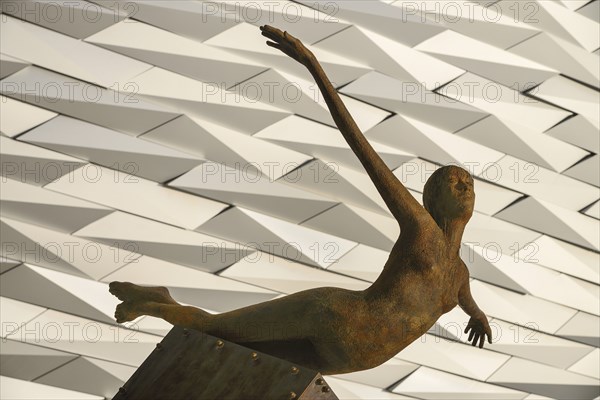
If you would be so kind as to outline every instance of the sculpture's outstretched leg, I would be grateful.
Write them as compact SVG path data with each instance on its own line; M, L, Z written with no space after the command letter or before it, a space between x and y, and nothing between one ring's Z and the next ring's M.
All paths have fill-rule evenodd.
M145 287L126 282L111 282L109 291L124 302L116 308L115 317L118 323L131 321L142 315L147 315L163 319L172 324L200 331L237 342L257 342L278 340L311 339L315 337L315 322L317 303L316 295L319 291L304 292L220 314L213 315L195 307L181 305L172 298L165 287Z
M109 286L109 291L123 302L116 307L115 317L118 323L131 321L143 315L148 315L164 319L174 325L197 329L200 322L207 321L210 314L194 307L184 306L176 302L170 295L167 288L163 287L146 287L137 285L127 282L112 282Z

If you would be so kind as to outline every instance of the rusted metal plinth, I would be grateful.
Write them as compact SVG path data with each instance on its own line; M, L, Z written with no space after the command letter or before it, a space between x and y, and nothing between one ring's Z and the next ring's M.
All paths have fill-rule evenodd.
M295 399L302 400L334 400L338 399L318 372L291 363L215 337L190 330L174 327L115 396L113 400L144 400L153 399L210 400L238 399L283 400Z

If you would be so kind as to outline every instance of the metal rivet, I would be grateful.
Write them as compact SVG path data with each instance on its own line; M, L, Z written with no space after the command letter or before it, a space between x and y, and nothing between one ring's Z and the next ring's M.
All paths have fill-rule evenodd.
M315 382L316 385L323 385L324 381L322 378L318 378Z
M156 346L157 349L160 350L164 347L162 345L161 343L157 343Z
M119 390L118 391L122 393L126 393L127 391L125 387L119 387Z
M251 355L252 360L256 362L257 360L258 362L259 358L258 353L254 352L252 352Z
M183 329L183 334L184 336L188 336L189 334L189 333L188 329L183 328L185 329Z
M224 342L221 340L217 340L216 344L216 348L219 349L223 348L224 346Z
M289 398L291 400L296 399L297 397L296 393L292 391L291 393L290 391Z
M322 392L326 392L325 393L330 391L330 388L327 386L323 386L322 388Z
M295 375L299 373L299 369L297 367L293 366L291 369L291 374Z

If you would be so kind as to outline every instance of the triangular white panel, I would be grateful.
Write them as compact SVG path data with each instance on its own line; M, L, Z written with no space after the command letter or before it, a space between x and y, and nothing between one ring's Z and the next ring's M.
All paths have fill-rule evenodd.
M113 85L110 90L34 66L30 66L2 80L0 90L4 95L64 114L136 136L180 115L170 107L156 105L140 98L134 93L121 93L117 91L129 89L136 93L136 86L132 81L125 85Z
M586 117L577 114L576 116L569 118L548 130L545 134L590 151L596 153L600 152L600 135L598 135L598 129Z
M497 268L518 286L517 288L507 287L513 290L534 295L534 296L568 306L576 309L580 309L591 313L600 314L599 304L600 298L597 286L582 280L562 274L553 270L537 265L535 255L530 259L520 259L513 256L504 255L494 248L496 246L488 246L484 248L476 248L477 253ZM480 279L493 283L497 283L486 277L488 279ZM497 284L501 287L506 285Z
M466 226L462 240L462 243L484 247L490 247L494 250L498 250L504 254L512 255L517 251L543 235L539 233L517 225L509 223L497 218L474 212L472 217ZM526 258L529 253L523 253Z
M185 153L162 146L137 139L116 131L64 116L59 116L19 137L18 140L30 143L60 152L66 153L91 162L124 172L130 175L138 176L158 182L163 182L178 176L201 163L201 159Z
M600 156L597 154L584 160L565 171L564 174L570 176L574 178L588 183L597 187L600 186Z
M591 185L547 169L529 161L518 159L507 155L493 163L488 164L483 172L478 175L493 184L500 185L535 198L570 210L577 211L597 200L600 195L598 188Z
M562 109L543 103L522 95L520 91L531 89L531 84L524 87L508 87L472 73L467 72L447 85L438 90L440 94L459 101L503 119L513 120L525 126L538 131L546 130L572 114Z
M210 121L252 134L261 129L287 116L290 113L269 104L259 102L255 99L246 97L247 93L241 94L235 92L227 91L224 86L214 82L206 83L157 67L153 68L129 80L130 85L122 86L122 91L142 96L155 103L179 110L180 112L204 118Z
M113 388L122 386L133 374L137 370L133 367L94 358L86 357L81 357L76 360L48 373L35 381L37 383L47 384L56 387L68 388L78 390L82 392L102 396L105 398L110 398L116 394ZM89 376L94 376L94 379L88 379Z
M483 145L500 150L510 155L539 165L545 168L560 172L571 166L589 154L584 150L578 147L557 139L552 136L521 125L517 121L504 120L495 116L490 116L457 132L456 134Z
M26 323L48 310L47 308L41 307L5 297L0 297L0 309L1 329L0 333L3 339L11 334L17 340L24 337L26 333L20 330Z
M356 382L366 385L377 387L382 389L386 389L399 380L410 374L418 368L418 365L397 359L398 358L393 358L377 367L366 370L344 374L332 375L336 378L342 379L347 381ZM341 396L343 394L336 391L336 395ZM330 382L331 377L328 377L328 382Z
M331 3L326 0L301 0L299 2L313 8L321 10L330 14L330 20L335 21L339 19L346 20L356 25L364 27L411 47L427 38L432 36L444 29L437 24L427 21L422 21L420 17L406 13L399 9L383 2L361 2L347 1Z
M24 264L8 272L3 276L1 284L3 296L12 298L32 304L43 305L53 309L109 323L113 322L114 309L119 301L108 292L108 285L83 278L27 264ZM25 291L18 289L25 285L29 286L29 290Z
M4 135L11 137L16 136L32 128L49 120L57 115L56 113L4 96L0 96L0 101L2 105L2 118L0 121L0 132Z
M482 76L508 87L520 90L526 85L531 87L557 75L558 71L554 70L468 36L449 30L447 30L417 45L415 49L432 55L472 73Z
M14 73L28 66L30 64L25 61L12 57L3 53L0 53L0 79L4 79L5 77Z
M477 175L489 165L494 163L502 157L503 153L455 135L448 131L401 114L397 114L367 132L368 137L397 148L416 154L421 154L423 158L439 160L442 164L456 164L466 166L472 174Z
M600 347L600 319L596 316L582 312L579 312L575 315L556 332L556 334L567 338L573 340L593 345L593 346Z
M15 267L19 265L20 261L10 259L3 256L0 256L0 274L2 274Z
M182 37L174 33L143 23L128 19L87 38L85 41L108 49L190 77L200 81L209 82L217 82L227 88L237 83L245 80L265 70L267 68L249 60L193 40Z
M117 10L113 10L102 6L102 3L96 4L88 2L50 2L42 0L21 0L14 3L6 3L2 10L6 14L61 33L75 38L82 39L108 27L123 19L125 16Z
M238 207L234 207L229 209L197 228L197 230L214 236L228 239L238 243L245 247L255 249L309 265L326 267L333 263L354 247L356 243L272 217Z
M583 116L589 121L598 129L600 129L600 105L598 91L585 86L570 79L560 76L556 76L545 81L534 89L527 92L531 95L566 109Z
M86 278L98 279L139 257L134 246L121 248L113 247L117 243L111 243L107 246L93 241L89 241L53 230L7 218L2 216L0 223L4 244L1 249L2 255L18 259L24 262L45 267L54 270Z
M60 153L24 143L18 141L4 136L0 136L0 147L2 151L0 154L0 170L3 180L10 179L37 186L42 186L54 181L78 168L85 163L83 160Z
M222 31L236 25L239 21L235 14L222 14L218 12L218 4L206 4L195 2L176 0L137 1L121 0L106 2L98 0L94 2L114 10L123 15L128 16L177 34L201 42Z
M409 0L393 1L392 6L401 7L407 15L418 15L423 19L445 26L450 30L469 36L503 49L511 46L539 33L539 29L520 23L509 15L503 14L493 7L484 8L498 0L484 0L464 2L458 2L447 0L436 3L416 2ZM445 31L439 35L449 32Z
M112 169L103 167L93 164L86 164L85 166L72 172L63 178L49 184L44 188L87 200L92 200L112 208L116 208L126 212L134 212L142 216L187 229L194 229L227 207L225 204L202 198L168 188L146 179Z
M259 102L266 105L274 105L282 110L308 118L324 124L335 126L335 123L323 96L318 87L312 80L303 79L283 72L270 69L230 89L239 97L248 98L252 103ZM362 130L367 130L388 117L389 113L380 109L346 96L339 95L358 126Z
M487 115L487 111L476 108L467 103L462 103L428 90L418 82L399 80L374 71L365 75L341 89L342 93L391 111L394 111L435 126L441 129L453 132L478 120Z
M342 135L338 130L326 125L317 123L308 119L292 115L253 135L253 137L261 138L288 148L311 155L315 158L332 161L362 171L363 167L358 158L352 151ZM371 144L389 168L393 170L406 161L413 158L413 155L371 140Z
M451 371L455 374L468 378L484 381L509 359L507 355L496 353L486 349L480 349L469 344L465 344L454 342L431 335L425 334L400 352L396 357L403 360L435 368L439 370ZM483 346L489 346L488 342Z
M5 182L0 183L0 215L68 233L72 232L108 214L114 210L98 204L82 200L43 188L8 178Z
M103 400L105 397L65 389L57 388L50 385L45 385L4 376L0 376L0 395L3 399L20 400Z
M54 349L83 355L133 366L141 364L161 340L161 336L151 335L121 326L110 325L81 317L52 310L45 313L28 322L23 328L24 332L37 332L37 334L23 335L17 339L25 342L35 344ZM16 339L19 335L19 331L9 338Z
M586 376L570 372L557 368L543 365L535 362L513 357L488 379L488 382L495 383L516 389L559 398L576 398L583 399L587 398L591 399L600 394L600 389L597 384L597 380Z
M598 24L591 20L575 12L568 9L558 2L550 1L548 2L539 0L531 3L521 2L513 3L509 1L500 1L496 5L500 12L506 15L514 16L514 18L524 23L557 36L575 45L582 47L590 52L600 47L599 30Z
M594 250L600 249L600 221L593 219L582 214L532 197L528 197L497 214L498 218L539 231L546 232L551 236Z
M482 400L486 399L495 400L499 399L508 400L515 399L513 400L523 399L527 393L506 388L501 386L484 383L433 369L425 367L421 367L391 390L395 393L404 394L422 399L443 400L463 399Z
M320 49L326 49L367 65L387 75L400 80L417 84L421 84L430 91L454 79L466 71L419 51L415 48L405 45L369 30L353 26L319 42L316 47ZM360 52L354 51L359 47L364 50Z
M50 349L43 347L8 339L3 339L0 349L0 366L3 376L29 381L45 374L78 357L77 355L71 354Z
M591 54L587 51L579 46L547 32L542 32L512 47L508 51L530 59L539 63L560 71L565 75L584 82L597 87L600 82L600 60L595 54Z
M574 309L551 302L529 295L523 295L482 282L474 280L470 285L473 298L476 299L480 308L485 311L486 315L523 326L527 326L528 323L535 323L536 330L538 330L549 333L554 333L576 313Z
M335 378L330 376L326 378L326 382L331 388L334 393L342 399L355 400L409 400L413 398L391 393L385 390L379 389L370 385L366 385L355 381L351 381L344 379Z
M142 135L142 139L167 146L243 171L247 173L257 172L264 175L272 180L276 180L287 172L311 159L308 155L259 139L236 130L219 125L198 117L181 116Z
M600 349L596 348L591 352L569 368L569 370L580 374L589 376L600 380Z
M304 165L281 178L279 182L310 191L316 192L326 197L363 208L386 216L390 215L386 205L366 172L360 172L333 162L317 159Z
M374 212L347 204L339 204L303 222L302 225L325 232L384 250L390 251L393 245L399 236L400 230L398 222L394 218L385 216Z
M505 256L499 249L499 245L493 242L484 244L484 246L479 246L471 244L467 242L467 244L463 244L460 250L461 258L465 263L471 276L479 280L514 291L519 293L528 294L528 290L514 280L500 264L500 261L505 261L507 257L511 262L511 256Z
M61 34L42 27L7 16L4 16L0 27L2 52L11 56L28 61L39 66L52 70L60 71L72 77L104 87L109 87L117 82L124 84L129 79L149 69L151 65L105 50L93 45ZM10 39L13 37L20 37L19 42ZM52 42L52 46L47 45Z
M264 37L257 34L259 29L249 23L242 23L215 36L205 42L206 44L233 52L263 65L267 68L272 68L309 80L313 78L306 67L277 50L266 47ZM335 87L346 84L352 81L371 70L367 65L347 58L316 46L311 46L312 50ZM297 23L293 29L294 36L300 37L301 33L297 29ZM329 40L329 36L323 40L319 41L319 45ZM297 6L287 2L289 8L293 9ZM270 3L275 6L275 3Z
M593 251L587 250L560 240L544 235L534 241L526 243L513 254L523 260L529 261L555 270L596 284L600 279L600 255Z
M74 233L77 237L85 237L115 246L123 253L129 253L128 258L131 263L135 258L133 252L151 256L159 259L197 268L204 271L217 271L236 262L245 256L254 252L252 248L214 237L164 224L148 219L117 211L89 225Z
M565 369L588 354L593 351L593 347L555 336L542 333L536 330L536 325L535 321L529 322L522 326L502 321L498 319L493 319L490 323L493 334L493 342L489 347L495 351L534 361L559 368Z
M585 210L584 213L585 214L592 217L600 220L600 201L597 201Z
M292 185L287 185L279 181L274 181L250 169L236 169L217 163L207 162L169 183L169 185L201 196L232 204L297 223L301 222L334 206L338 202L328 198L299 188ZM270 164L273 168L281 167L283 171L296 169L296 165L292 163L282 165Z

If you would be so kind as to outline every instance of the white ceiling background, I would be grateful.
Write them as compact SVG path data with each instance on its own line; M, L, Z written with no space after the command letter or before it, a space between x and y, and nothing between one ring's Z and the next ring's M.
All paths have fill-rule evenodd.
M49 1L2 1L1 30L1 150L2 156L1 395L2 399L109 399L170 329L167 323L147 316L128 326L116 325L112 316L118 300L109 294L106 284L114 279L168 287L176 299L218 313L313 287L334 286L361 290L377 277L398 234L396 225L366 175L336 129L310 75L299 64L265 45L257 26L269 23L302 39L318 57L360 127L389 166L419 200L425 180L438 166L456 162L469 168L476 179L477 209L465 232L462 256L471 271L473 296L492 321L496 341L482 350L467 345L463 330L468 317L458 308L443 316L426 336L374 370L326 378L340 399L593 399L599 395L599 253L599 2L583 0L491 1L203 1Z

